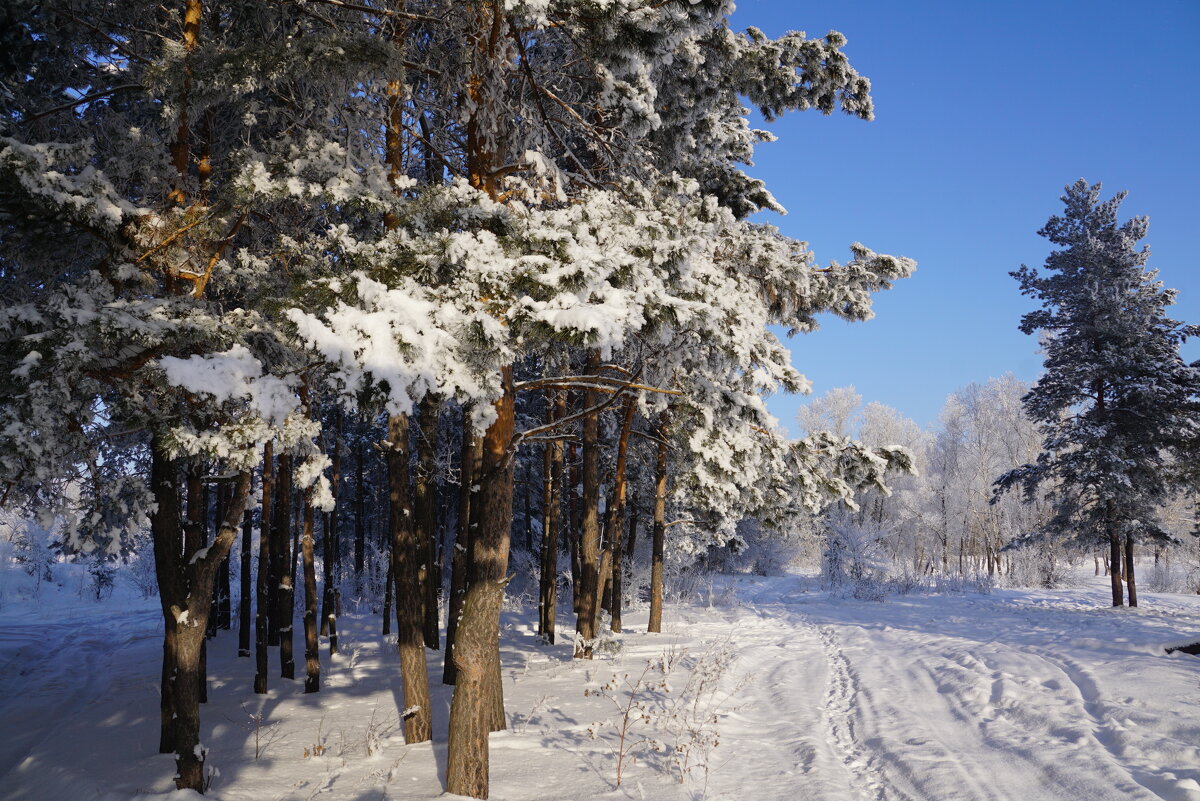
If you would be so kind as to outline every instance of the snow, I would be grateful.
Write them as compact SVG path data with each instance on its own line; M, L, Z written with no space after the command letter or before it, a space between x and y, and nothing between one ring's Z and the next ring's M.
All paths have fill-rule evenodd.
M1163 653L1162 646L1200 635L1200 597L1144 593L1140 610L1108 610L1105 579L1085 577L1079 587L1059 590L1002 590L987 594L891 596L881 603L829 598L811 577L792 574L773 578L721 577L697 604L668 607L663 635L645 633L645 611L626 614L627 632L601 641L595 662L570 660L570 621L561 620L562 643L545 647L533 635L530 611L505 611L501 646L509 729L491 736L492 798L528 801L593 798L889 800L1200 799L1198 657ZM121 597L99 604L43 587L41 601L8 594L0 618L0 799L196 798L173 790L173 758L156 753L161 620L154 601ZM271 691L260 697L251 692L253 660L236 659L236 633L224 632L209 645L210 700L201 710L213 799L428 799L442 796L449 689L439 684L441 654L430 652L435 728L434 744L405 746L398 724L400 685L394 638L379 637L377 616L347 613L340 620L342 652L331 660L323 647L321 693L304 696L301 681L279 681L272 653ZM620 788L615 783L622 690L641 676L646 687L635 699L647 717L634 720ZM693 759L681 783L672 761L681 742ZM705 715L688 717L677 699L687 696Z

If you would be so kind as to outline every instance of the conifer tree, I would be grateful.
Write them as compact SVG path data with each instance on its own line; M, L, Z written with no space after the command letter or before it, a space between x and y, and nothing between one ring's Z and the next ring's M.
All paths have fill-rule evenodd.
M1149 219L1139 216L1120 224L1117 214L1125 192L1101 203L1101 185L1080 180L1066 188L1064 214L1052 216L1039 233L1056 246L1041 271L1025 266L1011 274L1020 282L1022 293L1040 301L1043 307L1023 316L1019 329L1027 334L1042 332L1045 372L1023 401L1028 416L1040 424L1044 446L1035 463L1007 472L997 482L996 497L1017 485L1031 498L1047 491L1054 513L1040 530L1028 533L1026 539L1053 537L1110 547L1113 607L1123 605L1122 571L1128 584L1130 605L1137 605L1132 547L1139 542L1161 542L1170 539L1157 517L1172 488L1171 458L1200 425L1192 400L1200 384L1200 372L1183 362L1178 350L1185 339L1200 331L1166 316L1177 294L1157 280L1157 272L1146 268L1150 249L1136 245L1146 234Z

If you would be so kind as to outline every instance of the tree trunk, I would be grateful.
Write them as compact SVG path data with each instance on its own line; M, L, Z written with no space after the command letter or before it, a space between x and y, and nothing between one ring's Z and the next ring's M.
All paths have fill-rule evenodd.
M1127 532L1125 537L1124 552L1125 580L1128 592L1128 605L1131 607L1138 607L1135 575L1134 556L1134 541L1132 533Z
M580 464L577 458L577 449L574 442L569 442L568 447L568 456L567 485L564 490L567 500L568 524L565 531L571 563L572 610L577 615L581 612L580 599L581 571L580 546L581 515L579 506Z
M611 628L612 632L621 632L622 592L621 572L622 568L623 525L627 494L627 456L629 439L636 410L635 398L631 395L625 401L618 443L612 495L606 528L611 564L609 572Z
M1112 591L1112 606L1117 607L1123 606L1123 593L1121 564L1122 560L1122 543L1120 535L1113 522L1114 511L1112 501L1107 502L1110 552L1110 579Z
M304 506L303 535L301 540L305 602L304 624L306 675L304 693L319 692L320 686L319 641L318 630L318 601L314 549L314 510L311 504L313 491L311 487L304 492Z
M420 570L425 552L416 535L409 485L408 465L409 455L409 428L407 415L391 415L388 420L388 439L385 444L388 475L391 541L398 642L402 678L404 686L404 708L403 713L406 744L424 742L431 738L431 707L422 628L423 621Z
M264 445L262 495L259 523L259 560L256 587L257 605L255 618L256 660L256 670L254 682L254 693L265 694L268 690L268 669L269 615L272 608L269 587L271 572L271 528L273 472L273 444L268 442Z
M201 683L200 658L211 608L211 598L220 563L227 557L237 535L250 490L250 472L242 472L212 545L193 548L196 534L190 532L184 548L180 549L180 503L177 465L170 457L160 439L155 437L151 446L151 485L157 507L150 517L160 598L168 637L163 652L173 652L169 679L163 684L171 693L171 744L176 756L176 788L203 791L205 753L199 742L199 712Z
M338 585L341 574L340 567L340 558L341 554L339 525L340 497L340 474L342 427L342 415L340 407L335 409L335 418L331 465L331 491L334 502L333 510L324 516L324 546L323 550L324 578L323 604L321 618L321 635L329 637L330 655L338 653L337 612L337 603Z
M629 558L633 559L636 554L637 535L640 518L640 499L639 490L636 484L631 504L631 513L629 525L629 531L625 551Z
M548 644L554 644L556 619L558 542L561 500L559 491L563 469L563 444L559 439L552 439L545 444L543 459L543 527L541 549L541 566L539 586L539 633ZM551 423L565 415L565 394L560 391L548 391L547 396L547 421Z
M187 524L184 534L184 554L196 553L207 545L206 521L207 497L199 464L192 463L188 465L186 482L187 500ZM197 695L200 703L207 703L206 647L203 640L200 645L194 675L197 682ZM215 601L211 591L207 595L203 596L206 600L209 614L205 616L206 624L203 631L204 639L211 635L210 626L215 617ZM177 649L181 646L177 637Z
M217 603L217 616L216 629L231 630L233 621L232 591L231 580L231 559L226 559L221 564L218 571L217 588L215 595ZM217 513L215 522L218 526L225 516L231 495L227 488L222 487L218 490Z
M600 555L599 500L599 413L594 411L584 415L582 427L582 508L583 515L580 538L579 612L577 618L577 639L574 657L591 659L597 632ZM590 409L599 403L598 391L588 388L583 395L583 409ZM589 353L586 369L586 374L593 375L599 370L599 352L593 349Z
M421 550L421 581L423 608L423 634L425 647L435 650L439 649L439 599L441 586L441 574L437 567L437 541L435 533L437 502L436 487L439 404L434 398L428 397L420 403L418 412L417 461L414 504L416 542Z
M251 560L253 525L253 515L247 509L243 516L240 562L239 623L239 636L238 657L250 658L252 589L251 574Z
M510 448L515 428L515 399L511 366L502 369L503 395L495 404L496 418L485 434L478 484L479 524L474 536L472 578L465 597L453 653L457 674L450 715L447 775L447 790L452 793L486 799L489 791L488 774L489 769L488 736L494 724L495 693L500 690L492 666L498 663L499 619L508 562L512 516L513 469Z
M469 409L463 409L458 521L456 539L451 558L451 582L448 609L446 643L443 674L443 684L452 685L456 683L457 672L453 652L462 606L469 582L472 559L472 544L479 507L473 500L475 480L481 468L483 440L473 433Z
M361 578L364 574L365 562L365 483L364 460L364 445L361 438L356 447L356 491L354 511L355 538L354 543L354 567L356 579L359 583L358 589L361 593Z
M389 542L386 547L387 559L382 616L382 629L381 634L386 637L390 635L394 604L394 590L395 584L394 561L392 557L392 549L389 536Z
M664 588L663 583L663 568L665 545L665 506L667 475L667 431L668 419L667 412L662 412L657 430L658 440L657 446L655 500L652 536L652 560L650 590L650 614L647 632L661 633L661 628Z
M291 548L291 531L292 483L291 456L282 453L278 458L275 492L277 497L274 504L276 515L272 531L275 536L279 567L279 581L277 594L276 617L278 622L281 678L294 679L295 674L294 657L294 590Z

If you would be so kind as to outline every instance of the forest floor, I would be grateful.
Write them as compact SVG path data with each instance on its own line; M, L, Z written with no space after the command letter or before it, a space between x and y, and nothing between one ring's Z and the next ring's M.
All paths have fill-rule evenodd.
M594 662L571 661L569 644L541 645L525 612L505 612L502 657L509 729L491 737L492 798L513 801L584 799L828 799L832 801L1035 801L1049 799L1200 801L1200 657L1164 653L1163 646L1200 639L1200 597L1145 593L1140 610L1108 610L1104 579L1081 578L1079 586L1058 590L996 590L989 594L913 594L875 602L830 598L809 576L719 578L703 603L668 608L663 634L646 634L646 612L628 613L625 633L603 643ZM173 760L157 752L160 625L155 601L56 602L44 593L40 602L6 599L0 611L0 799L8 801L94 801L152 797L197 798L172 789ZM209 797L226 801L391 801L442 797L450 690L440 684L441 654L429 654L436 697L434 743L405 747L396 718L402 695L393 643L378 635L378 618L348 615L342 618L341 653L330 659L323 643L321 693L303 695L303 659L296 682L278 680L274 653L270 694L252 693L253 660L236 658L236 633L224 632L209 644L210 701L201 712L211 774ZM633 703L619 787L617 781L620 725L631 698Z

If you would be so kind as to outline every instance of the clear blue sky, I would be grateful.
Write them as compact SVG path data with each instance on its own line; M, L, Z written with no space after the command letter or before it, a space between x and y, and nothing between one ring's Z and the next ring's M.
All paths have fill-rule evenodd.
M757 26L772 35L799 29L814 37L838 29L850 40L845 50L856 69L872 80L877 120L867 123L844 115L793 114L770 126L780 141L759 147L752 173L764 179L790 214L763 216L791 236L808 241L820 262L848 259L850 242L918 260L917 274L876 297L877 319L852 325L830 317L818 332L789 340L796 366L814 382L816 394L852 383L865 398L888 404L924 425L934 422L947 395L962 385L1010 372L1033 381L1041 368L1035 341L1015 330L1021 314L1033 307L1007 273L1023 263L1041 266L1050 244L1035 234L1050 214L1059 212L1063 186L1081 177L1104 184L1105 197L1122 188L1129 191L1122 213L1150 216L1151 263L1180 295L1175 318L1200 323L1200 267L1194 257L1200 225L1200 171L1196 152L1200 126L1200 1L1188 0L966 3L956 0L934 2L742 0L733 20L735 27ZM772 410L791 431L802 397L772 398ZM1200 359L1200 344L1185 348L1188 359Z

